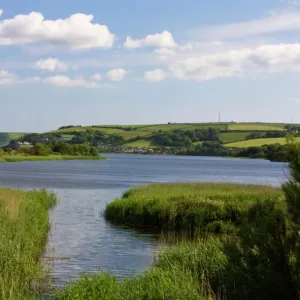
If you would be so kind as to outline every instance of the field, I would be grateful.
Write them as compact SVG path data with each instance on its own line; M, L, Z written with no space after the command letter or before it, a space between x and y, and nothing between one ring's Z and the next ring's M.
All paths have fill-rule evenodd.
M228 125L228 130L250 131L280 131L284 130L284 127L281 125L283 124L276 124L260 123L256 124L250 123L234 123Z
M226 147L239 148L256 147L260 147L264 145L275 144L279 144L283 145L286 144L286 139L284 138L265 138L263 139L259 139L247 140L238 142L230 143L225 145ZM296 141L299 142L300 140L300 138L296 138Z
M258 200L263 201L270 199L278 198L281 194L281 190L269 187L249 185L225 184L212 184L201 183L197 184L156 184L132 189L126 192L122 197L107 205L105 212L105 217L114 223L129 224L133 226L144 226L155 227L160 230L198 230L205 229L221 231L232 230L239 221L239 216Z
M147 148L151 146L151 142L148 140L142 140L144 139L136 141L130 143L126 143L124 146L128 147L132 147Z
M18 190L13 190L0 188L0 284L0 299L11 300L34 299L33 294L35 289L37 293L39 288L38 281L43 280L45 273L39 261L40 258L44 251L45 246L49 229L49 225L48 210L56 204L56 198L53 194L49 194L43 190L39 191L25 192ZM37 284L35 288L31 285L32 280L35 280Z
M229 132L221 133L220 135L220 139L224 144L229 143L238 142L236 141L241 141L245 140L246 136L250 135L252 132L247 131L245 132Z

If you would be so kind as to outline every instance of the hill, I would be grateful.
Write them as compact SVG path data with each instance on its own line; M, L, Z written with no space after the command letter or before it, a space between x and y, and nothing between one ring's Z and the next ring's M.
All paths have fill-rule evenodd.
M220 139L224 144L242 141L249 135L254 132L259 132L264 134L270 131L284 131L286 124L276 123L172 123L168 124L130 125L117 125L71 126L61 127L60 129L49 132L61 134L64 137L72 137L79 133L88 132L86 131L100 132L107 135L118 135L125 139L125 145L136 147L148 147L152 144L148 142L155 133L164 132L173 132L177 130L206 130L210 128L218 129L221 132ZM131 139L137 139L142 141L132 144L133 140Z
M26 145L39 143L51 145L57 142L63 142L71 144L89 144L90 146L97 147L100 152L121 152L155 154L172 154L206 156L220 156L262 158L266 158L272 160L284 160L286 136L293 135L300 138L300 125L294 124L266 123L179 123L136 125L99 125L87 126L73 125L60 127L59 129L39 134L30 134L23 137L20 133L17 141L11 141L9 147L15 150ZM14 136L11 134L4 134L2 139L5 144ZM266 147L261 147L265 145L269 145ZM14 137L18 137L17 133Z
M9 141L17 139L25 135L25 133L21 133L5 132L0 132L0 147L8 146L7 145L11 142Z

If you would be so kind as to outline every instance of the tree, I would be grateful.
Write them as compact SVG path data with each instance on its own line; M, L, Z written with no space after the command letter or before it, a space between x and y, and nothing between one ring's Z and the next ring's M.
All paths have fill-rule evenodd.
M238 232L238 243L232 242L225 244L225 249L228 259L228 269L225 278L225 288L231 299L259 299L263 300L284 299L300 299L300 184L300 145L292 142L287 145L287 159L289 163L290 175L287 182L282 187L284 194L284 198L276 199L270 199L265 202L258 202L250 208L246 214Z

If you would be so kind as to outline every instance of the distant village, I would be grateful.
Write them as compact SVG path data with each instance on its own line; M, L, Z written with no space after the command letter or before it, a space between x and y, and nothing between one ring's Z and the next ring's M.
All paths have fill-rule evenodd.
M174 152L167 148L150 148L140 147L142 148L137 147L133 147L117 146L102 146L104 147L100 147L100 151L103 152L125 153L140 154L174 154L172 153Z

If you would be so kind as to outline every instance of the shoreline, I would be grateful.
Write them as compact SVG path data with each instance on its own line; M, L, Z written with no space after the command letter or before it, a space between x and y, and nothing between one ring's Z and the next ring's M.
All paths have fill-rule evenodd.
M19 155L6 155L1 157L0 158L0 163L13 162L34 161L60 161L65 160L63 161L80 160L105 160L108 158L101 156L81 156L61 155L57 155L41 156L31 155L27 156Z

